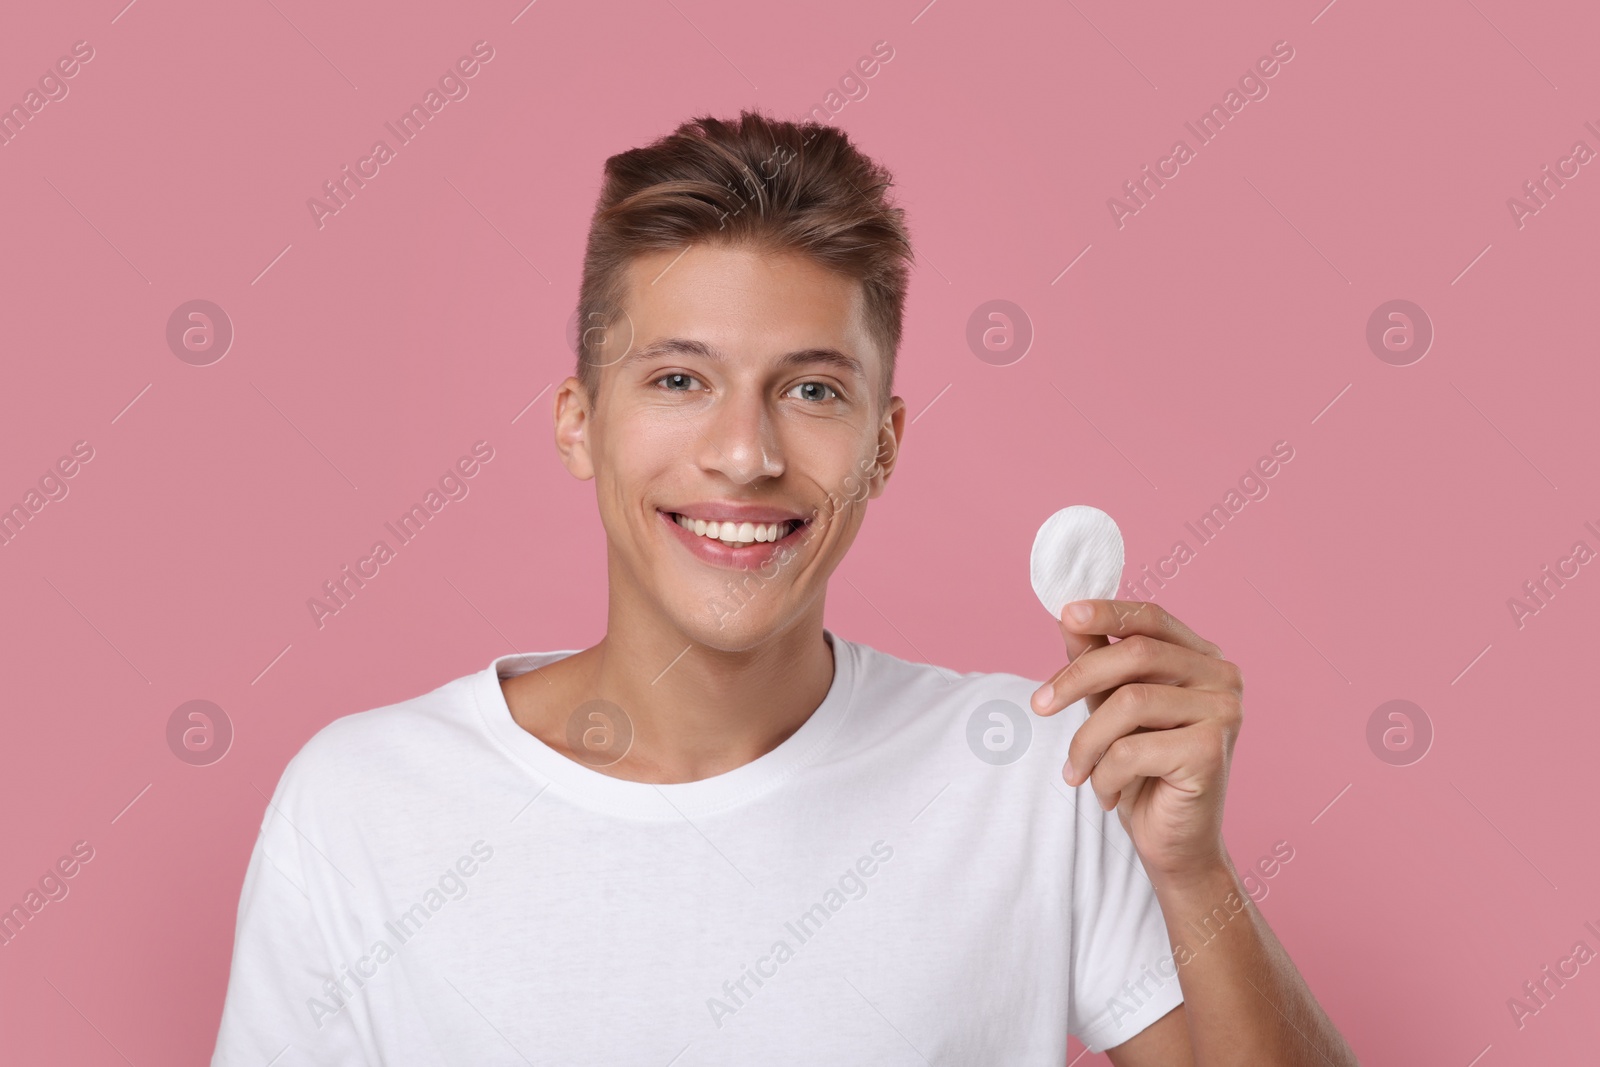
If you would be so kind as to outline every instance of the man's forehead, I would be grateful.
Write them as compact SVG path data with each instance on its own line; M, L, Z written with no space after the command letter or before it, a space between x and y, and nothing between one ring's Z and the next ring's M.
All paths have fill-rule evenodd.
M674 353L714 360L738 359L758 350L792 364L798 354L812 353L821 362L871 378L878 355L866 327L861 283L793 253L765 253L749 249L694 245L685 250L653 252L636 257L629 263L629 282L623 306L633 334L627 364L640 357Z

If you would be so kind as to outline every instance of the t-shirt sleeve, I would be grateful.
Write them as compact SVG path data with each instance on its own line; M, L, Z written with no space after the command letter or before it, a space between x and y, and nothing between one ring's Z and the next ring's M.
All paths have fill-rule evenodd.
M1090 782L1077 787L1061 787L1076 795L1077 845L1072 875L1071 908L1072 948L1068 1030L1094 1053L1121 1044L1172 1010L1183 1001L1172 949L1158 900L1134 846L1115 810L1103 812ZM1079 705L1078 720L1087 718L1087 706Z
M307 867L317 861L315 847L302 833L305 817L297 813L299 794L295 761L291 761L267 810L247 868L239 904L229 979L212 1067L302 1067L306 1065L357 1065L365 1063L343 994L327 986L335 974L310 894L316 893L315 880L307 878Z

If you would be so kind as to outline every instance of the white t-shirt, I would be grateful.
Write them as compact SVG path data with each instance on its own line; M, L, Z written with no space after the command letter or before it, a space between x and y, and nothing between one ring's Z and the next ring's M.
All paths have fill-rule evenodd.
M424 696L332 721L289 762L267 811L243 884L231 973L213 1065L256 1067L312 1064L836 1065L1008 1064L1062 1067L1069 1031L1096 1051L1125 1041L1183 1000L1158 902L1116 811L1102 812L1089 784L1072 789L1061 778L1070 738L1088 712L1083 701L1048 719L1028 709L1037 682L1006 673L965 673L908 662L824 631L834 651L835 677L823 702L795 733L762 758L706 780L665 786L617 779L559 754L514 722L498 682L576 651L507 655Z

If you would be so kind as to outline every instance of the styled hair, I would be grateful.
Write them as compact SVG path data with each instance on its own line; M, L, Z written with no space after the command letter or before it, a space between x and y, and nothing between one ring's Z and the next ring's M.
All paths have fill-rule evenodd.
M597 398L601 367L622 357L620 352L606 352L605 340L623 316L627 265L638 255L702 243L801 255L862 284L865 329L884 359L879 402L885 406L892 392L895 357L900 341L912 250L903 211L886 198L893 179L886 169L860 152L841 129L817 123L776 120L746 109L732 122L705 116L692 119L653 143L608 157L587 241L578 308L577 375L591 400Z

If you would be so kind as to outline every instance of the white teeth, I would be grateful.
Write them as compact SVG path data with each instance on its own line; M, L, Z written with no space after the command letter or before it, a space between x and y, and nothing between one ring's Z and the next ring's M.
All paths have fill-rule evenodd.
M757 543L776 541L791 531L796 524L789 521L774 523L739 523L691 519L677 514L675 518L679 524L697 535L720 541L725 544L735 547Z

